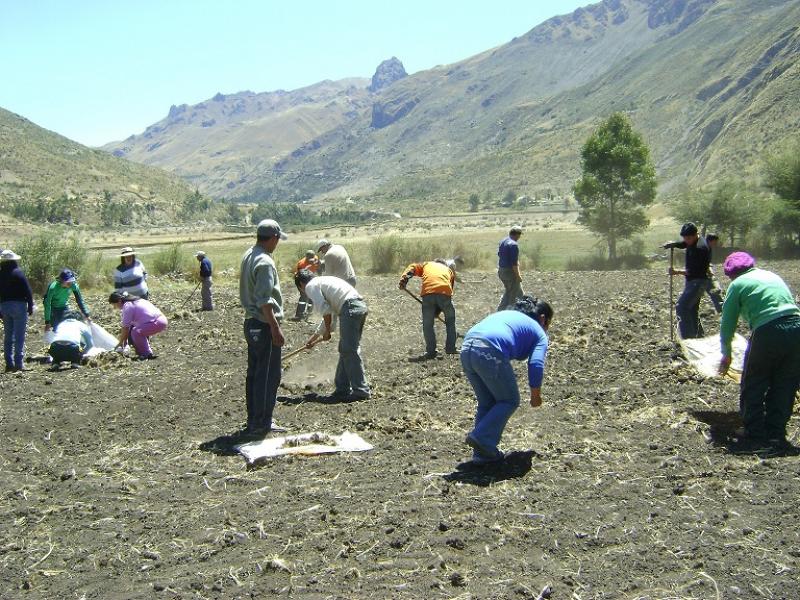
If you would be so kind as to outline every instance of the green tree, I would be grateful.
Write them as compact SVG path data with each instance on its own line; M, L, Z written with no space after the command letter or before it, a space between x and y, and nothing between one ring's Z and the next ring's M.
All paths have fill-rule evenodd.
M469 196L468 201L470 212L477 212L480 204L480 199L477 193L473 193Z
M794 245L800 244L800 137L782 151L768 157L766 161L765 172L766 185L779 197L782 205L777 206L773 213L773 220L778 228L777 231L793 240Z
M505 194L500 202L501 206L508 208L513 206L515 202L516 198L516 194L512 191L508 190Z
M646 228L649 222L643 208L652 203L656 193L655 169L649 155L649 151L641 136L634 131L628 118L619 112L610 116L588 139L581 150L582 176L575 184L573 190L577 201L580 206L579 223L607 241L609 260L617 260L617 241L630 238L633 234Z
M682 222L692 221L703 229L711 229L727 238L731 247L738 241L743 241L754 227L759 224L763 210L761 199L743 182L735 180L724 180L708 190L700 191L683 190L679 199L671 208L671 212L676 219Z

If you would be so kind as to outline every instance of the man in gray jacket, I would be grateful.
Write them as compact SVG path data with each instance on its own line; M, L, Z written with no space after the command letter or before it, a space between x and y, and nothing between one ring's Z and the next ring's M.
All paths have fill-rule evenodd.
M265 218L257 225L257 243L246 251L242 258L240 276L240 301L245 311L244 334L248 348L248 359L246 381L247 420L246 435L252 437L262 437L273 428L272 417L281 376L281 347L285 344L280 322L283 317L283 304L277 270L272 254L280 241L287 238L276 221Z

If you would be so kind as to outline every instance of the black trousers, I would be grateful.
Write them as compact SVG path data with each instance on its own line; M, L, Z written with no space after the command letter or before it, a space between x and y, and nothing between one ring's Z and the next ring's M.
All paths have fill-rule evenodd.
M246 381L247 427L271 429L273 411L275 406L278 388L281 378L281 347L273 345L271 330L267 323L251 318L244 321L244 334L248 348L248 357Z

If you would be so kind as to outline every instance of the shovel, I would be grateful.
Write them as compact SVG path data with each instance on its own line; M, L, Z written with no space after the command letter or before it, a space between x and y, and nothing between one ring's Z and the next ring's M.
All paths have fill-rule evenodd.
M304 345L290 352L281 358L282 364L289 359L295 356L305 350L309 350L323 340L320 338L313 343L310 347Z
M189 301L194 295L195 293L199 288L202 282L201 282L197 284L197 285L181 306L180 309L181 310L184 308Z
M672 270L674 263L674 248L670 247L670 260L669 283L669 293L670 315L670 339L671 343L674 343L674 303L673 299L674 295L673 274Z

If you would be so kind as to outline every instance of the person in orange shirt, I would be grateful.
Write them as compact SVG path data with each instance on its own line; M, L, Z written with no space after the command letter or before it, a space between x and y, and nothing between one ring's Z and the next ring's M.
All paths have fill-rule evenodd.
M455 309L452 302L455 280L455 263L451 261L450 266L443 258L428 262L411 264L406 269L399 283L399 289L405 289L408 282L414 275L422 279L421 289L423 333L426 347L425 358L433 358L437 356L437 351L434 321L439 312L444 314L446 329L445 353L450 354L456 354L456 320Z
M307 270L313 273L317 272L320 266L320 261L313 250L306 250L304 257L297 262L294 272L295 276L302 270ZM312 311L313 307L307 296L300 290L300 296L295 313L294 320L299 321Z

